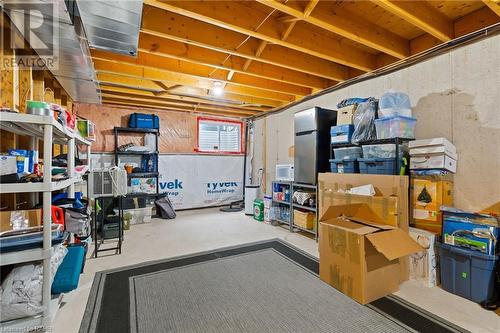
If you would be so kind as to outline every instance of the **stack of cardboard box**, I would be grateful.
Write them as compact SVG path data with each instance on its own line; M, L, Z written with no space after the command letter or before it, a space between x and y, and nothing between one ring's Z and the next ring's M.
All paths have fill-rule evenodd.
M457 155L455 146L444 138L429 139L412 141L409 145L410 151L410 167L412 171L411 183L412 195L412 225L418 228L430 231L440 235L442 227L442 215L439 208L444 205L449 206L453 206L453 175L456 171L457 163Z

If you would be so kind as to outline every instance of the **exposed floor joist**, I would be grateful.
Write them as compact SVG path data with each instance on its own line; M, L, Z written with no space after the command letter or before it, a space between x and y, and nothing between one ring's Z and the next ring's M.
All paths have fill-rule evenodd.
M313 11L313 7L309 7L303 10L299 9L297 1L285 4L277 0L256 0L270 7L278 10L289 15L344 37L386 53L398 58L403 59L409 55L409 45L408 41L376 25L355 17L350 13L344 12L340 9L336 9L332 12L319 10Z
M212 114L245 115L272 110L343 81L395 62L455 38L496 23L500 21L498 0L481 0L434 3L423 1L374 0L362 2L305 0L202 1L144 0L137 57L131 57L93 50L92 55L105 103L126 103L150 105L160 109L196 110ZM223 86L223 95L216 96L218 86Z
M424 31L436 37L444 42L451 40L454 36L453 29L453 23L444 15L437 11L424 1L407 1L385 0L372 0L378 5L393 13L408 22L418 27Z
M95 58L94 61L96 70L98 74L112 74L132 79L141 79L147 81L159 81L176 82L183 85L207 89L212 89L213 82L217 80L193 76L177 72L162 70L147 66L143 66L122 62L117 62L113 60L101 59ZM285 94L247 86L241 86L232 84L228 84L224 87L227 92L260 98L269 101L274 101L277 103L263 104L273 106L281 105L285 102L290 102L295 100L294 95Z
M500 0L482 0L494 13L500 17Z
M177 94L156 90L154 91L130 88L123 86L100 85L101 92L127 95L133 95L146 97L163 99L180 102L184 102L189 104L194 103L198 103L216 108L219 107L225 107L234 109L248 111L246 110L261 112L272 110L270 107L261 107L253 106L248 103L246 107L244 103L228 100L216 99L206 94L201 94L201 89L184 92L190 96L182 95L180 90Z
M209 23L247 35L308 54L330 61L365 71L376 69L376 57L356 49L350 49L342 45L339 39L323 34L315 33L306 29L297 30L285 41L281 40L279 32L281 27L274 21L269 21L257 31L252 30L255 22L259 22L267 13L258 11L248 7L251 3L235 1L214 1L209 4L196 1L168 1L144 0L145 4Z

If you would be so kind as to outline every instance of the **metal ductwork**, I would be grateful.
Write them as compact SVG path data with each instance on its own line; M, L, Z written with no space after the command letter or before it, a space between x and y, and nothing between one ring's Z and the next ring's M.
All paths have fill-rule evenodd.
M54 52L55 66L46 66L73 101L89 103L100 103L99 89L83 25L79 17L75 15L73 10L74 6L72 1L64 0L53 0L49 1L33 0L29 1L5 0L3 4L3 9L10 18L13 24L34 50L43 57L37 46L42 43ZM27 24L36 27L36 39L26 28ZM30 33L29 38L25 33Z
M88 41L91 48L99 49L120 54L136 56L138 45L142 14L143 0L137 0L92 1L84 0L76 0L79 14L83 23Z

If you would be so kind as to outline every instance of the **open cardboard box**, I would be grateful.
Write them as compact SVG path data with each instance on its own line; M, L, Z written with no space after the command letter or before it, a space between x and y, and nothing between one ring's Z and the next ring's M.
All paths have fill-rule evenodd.
M399 289L401 271L398 259L423 250L406 232L394 226L389 225L365 204L349 204L329 207L320 218L320 239L319 243L320 261L320 278L327 283L362 304L368 303L394 292Z
M409 224L409 176L357 174L319 173L318 178L318 200L319 216L322 216L329 207L348 204L363 203L369 204L371 209L375 211L377 215L385 219L386 217L391 215L394 222L392 225L408 232ZM339 192L343 192L357 186L367 185L368 184L373 185L375 192L375 196L371 197L360 198L360 196L350 195L341 196ZM409 257L399 259L401 262L401 281L405 281L409 279ZM392 212L395 202L397 202L397 210ZM322 237L320 228L319 233L319 238Z

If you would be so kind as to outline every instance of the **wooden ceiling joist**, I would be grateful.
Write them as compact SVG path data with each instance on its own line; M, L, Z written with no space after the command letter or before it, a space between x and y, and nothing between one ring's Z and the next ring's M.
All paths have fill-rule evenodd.
M500 0L482 0L494 13L500 17Z
M201 112L193 109L173 107L168 107L161 105L152 104L148 104L146 107L144 103L138 102L130 101L126 99L114 98L103 98L103 103L108 104L106 105L111 105L140 108L140 109L144 109L144 107L151 109L163 111L169 111L188 112L192 113L193 112ZM217 116L227 116L241 118L246 118L246 116L239 114L215 112L211 111L203 111L204 114L212 115Z
M132 89L153 91L158 90L158 87L152 80L161 80L162 74L157 71L150 69L144 69L144 77L148 79L141 79L134 75L127 76L127 74L118 69L129 65L120 65L116 64L116 66L107 66L104 68L111 68L111 71L107 71L98 73L97 77L100 83L108 84L125 87ZM283 105L283 101L277 101L251 95L245 90L237 89L240 87L234 87L227 85L225 88L226 92L224 94L223 98L238 101L245 103L273 107L277 107ZM188 85L187 81L182 84L196 88L202 88L207 90L206 96L208 96L208 89L205 81L190 81Z
M350 78L348 67L344 66L301 52L278 45L269 44L259 57L254 54L262 41L252 38L240 45L247 37L247 35L232 31L201 21L152 7L145 7L144 11L141 32L163 38L171 39L180 42L229 54L270 64L337 81L342 81ZM250 70L254 66L255 62L248 69Z
M243 73L260 78L269 79L310 88L324 89L336 83L335 81L278 66L262 62L258 62L251 66L245 67L246 62L245 58L232 55L229 59L227 53L222 52L185 43L174 40L151 35L141 32L139 40L139 51L186 61L238 73Z
M265 111L269 111L272 107L259 107L234 101L234 102L228 100L214 99L208 99L208 95L199 95L199 97L185 96L167 92L158 93L157 91L140 90L121 86L110 86L101 84L100 88L101 92L119 94L125 94L153 98L157 98L172 101L190 103L188 104L198 103L216 108L220 107L224 108L225 107L233 109L246 111L248 110L260 112Z
M281 40L279 24L274 20L269 20L255 32L255 22L260 22L268 13L260 11L249 2L229 1L215 1L208 4L198 1L168 1L144 0L145 4L202 21L228 29L278 45L344 65L366 71L374 70L376 66L376 57L360 50L346 47L342 44L340 39L326 34L310 31L306 28L300 29L300 34L292 33L286 41ZM308 38L303 38L305 34Z
M243 115L244 116L254 115L260 112L249 110L243 110L227 108L207 106L200 103L191 103L175 102L161 98L156 97L154 98L149 98L144 96L131 94L124 94L120 93L108 92L103 91L101 94L102 98L107 98L111 99L116 98L120 98L135 102L143 102L147 105L153 104L154 105L161 105L166 107L185 108L193 110L196 108L201 112L205 111L222 113L224 112Z
M383 0L358 1L281 0L232 1L173 0L144 0L137 56L131 57L93 49L91 54L100 84L100 92L104 102L122 105L151 107L157 109L244 117L269 111L341 82L392 63L478 29L500 22L500 0L488 0L462 1L458 4L450 2ZM222 96L216 96L216 87L223 87Z
M346 12L342 12L342 9L327 8L330 10L323 10L311 11L318 2L312 2L313 6L309 6L303 11L299 8L297 3L285 4L277 0L256 0L261 3L294 17L321 28L388 54L400 59L406 58L409 54L409 42L403 38L374 24L368 22L360 18L356 18L353 14ZM335 4L334 2L327 2L328 5ZM296 4L295 8L292 4Z
M176 82L179 84L211 90L214 86L214 82L219 80L198 77L181 73L157 69L153 67L143 66L106 59L100 59L94 58L94 66L98 74L102 74L107 73L130 78L151 80L152 81L159 81ZM262 89L246 86L242 86L229 83L223 89L228 92L260 98L276 102L270 106L275 106L280 105L284 102L290 102L295 100L295 96L287 94L274 92Z
M444 42L448 41L454 38L453 27L453 22L443 14L436 10L425 1L408 1L386 0L371 0L376 4L417 27Z
M135 58L123 55L110 54L109 52L99 51L96 50L91 52L94 59L102 59L116 62L150 67L175 73L180 73L191 76L229 83L236 85L247 87L257 88L274 92L297 96L305 96L311 93L311 88L307 88L278 81L260 78L242 73L235 74L230 82L226 79L229 71L225 69L217 69L204 65L181 60L174 57L169 57L167 54L163 55L145 53L140 50Z

